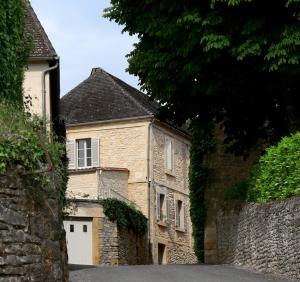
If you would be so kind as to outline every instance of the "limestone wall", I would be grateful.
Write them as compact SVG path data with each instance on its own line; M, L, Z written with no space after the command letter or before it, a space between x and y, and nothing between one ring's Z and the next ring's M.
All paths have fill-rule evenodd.
M293 279L300 280L300 197L295 197L288 200L264 204L250 204L240 207L231 205L224 206L223 210L219 211L217 219L218 247L219 261L222 263L229 263L249 267L262 272L268 272L280 275L284 277Z
M140 235L124 227L120 227L115 223L111 222L107 217L98 218L99 222L99 241L100 265L104 266L127 265L132 265L145 264L149 263L149 259L148 242L146 235Z
M193 247L192 230L192 225L189 212L190 205L189 196L189 184L188 180L189 162L189 157L190 141L172 130L165 128L160 124L153 125L151 143L151 169L150 173L151 177L151 210L150 229L152 240L152 254L154 259L154 263L158 263L158 244L162 244L166 246L165 253L165 257L162 263L174 264L178 263L189 264L197 263L197 259L194 253ZM181 200L186 206L186 227L177 228L175 224L175 204L176 200ZM163 192L166 196L166 207L163 214L167 215L167 209L169 212L169 219L161 222L157 220L157 193ZM166 163L166 140L171 140L174 146L173 169L172 173L167 172ZM183 212L181 217L184 218Z
M119 265L144 265L150 263L148 247L148 243L147 236L138 234L128 229L123 227L119 227L118 232L119 255Z
M16 172L12 172L4 176L0 176L0 281L12 281L16 282L27 281L51 281L55 282L68 281L67 255L66 251L65 234L62 223L59 219L59 212L58 205L55 199L47 196L47 201L40 200L40 204L33 198L37 189L42 189L39 187L33 187L22 177ZM45 191L42 191L42 195L45 195Z

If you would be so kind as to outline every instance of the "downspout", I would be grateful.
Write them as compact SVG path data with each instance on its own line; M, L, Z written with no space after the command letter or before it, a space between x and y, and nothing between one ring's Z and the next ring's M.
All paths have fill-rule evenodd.
M148 193L148 233L149 245L149 249L150 251L150 246L152 242L151 233L151 196L152 180L152 176L150 171L151 159L150 160L151 152L151 148L152 142L151 144L152 130L152 126L154 119L151 119L151 120L148 126L148 133L147 152L147 173ZM152 245L151 253L153 256L153 247Z
M41 92L42 98L42 110L43 126L46 132L46 124L47 120L46 109L46 74L55 69L58 68L59 64L59 57L55 57L56 64L53 66L46 69L42 71L41 80L42 78L42 94Z

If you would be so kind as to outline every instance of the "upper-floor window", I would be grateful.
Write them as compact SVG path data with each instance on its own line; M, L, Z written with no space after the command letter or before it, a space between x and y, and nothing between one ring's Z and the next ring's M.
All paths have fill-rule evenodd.
M175 202L175 224L176 228L185 229L186 231L187 225L187 214L186 203L181 199L176 199Z
M177 227L182 227L183 225L183 204L181 200L176 200L175 207L175 214L176 212L175 218L176 223L175 221L175 223Z
M99 167L99 139L97 138L84 138L86 139L67 140L67 154L69 162L69 169L78 169L95 167Z
M171 173L173 172L174 162L174 145L172 140L168 139L166 139L166 164L167 172Z
M91 142L91 138L87 138L89 139L82 139L76 140L77 156L77 166L78 168L91 167L92 165L92 153Z
M167 197L167 193L165 190L164 192L159 189L156 195L156 201L157 221L161 223L169 223L169 202Z

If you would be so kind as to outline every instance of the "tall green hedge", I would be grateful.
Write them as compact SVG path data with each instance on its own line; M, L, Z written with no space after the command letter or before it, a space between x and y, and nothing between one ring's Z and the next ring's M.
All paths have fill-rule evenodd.
M264 155L261 157L257 166L253 171L249 182L248 201L262 202L266 202L271 200L284 199L294 196L300 196L300 132L288 137L284 137L277 145L269 147Z
M264 203L273 200L279 200L288 198L294 196L300 196L300 131L291 136L284 137L278 144L271 146L267 148L265 154L261 156L258 162L251 170L249 177L229 188L225 192L225 200L237 200L242 201Z
M24 69L27 63L29 52L29 41L26 37L25 28L25 7L24 1L18 0L9 0L5 1L0 1L0 101L8 100L21 107L22 105L22 85Z

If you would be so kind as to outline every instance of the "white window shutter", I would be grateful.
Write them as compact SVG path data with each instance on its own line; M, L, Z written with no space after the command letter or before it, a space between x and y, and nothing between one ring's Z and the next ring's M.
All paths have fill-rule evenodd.
M66 145L67 150L68 164L68 168L71 169L75 169L76 167L76 144L75 140L67 140Z
M168 140L167 143L167 169L168 171L172 171L173 169L173 144L171 140Z
M157 220L160 220L161 216L160 205L160 194L158 193L156 194L157 200Z
M95 167L99 167L99 139L97 138L92 138L91 144L92 152L92 166Z

